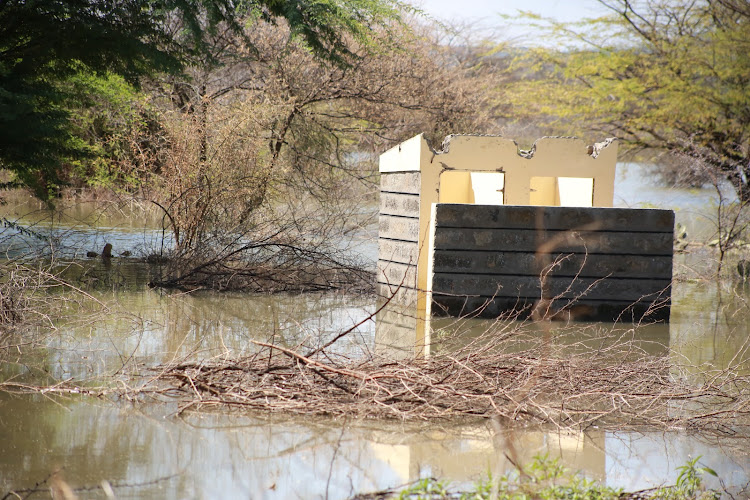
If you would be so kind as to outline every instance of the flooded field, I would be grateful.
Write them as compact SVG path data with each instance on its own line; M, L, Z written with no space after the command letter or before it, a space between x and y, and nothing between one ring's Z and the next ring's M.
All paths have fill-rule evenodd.
M81 498L104 498L101 482L106 480L118 498L346 498L355 494L398 486L422 477L439 477L461 485L510 469L507 453L525 464L541 453L560 458L565 466L612 486L633 490L675 482L676 468L700 454L702 463L714 469L725 484L741 492L750 479L750 454L746 437L731 434L703 436L680 431L622 432L593 428L576 434L546 429L509 429L484 420L462 420L438 423L296 417L280 414L244 414L215 411L181 412L177 401L135 402L120 398L95 398L72 394L64 396L40 393L20 396L0 391L0 499L6 491L39 488L39 498L50 495L41 483L57 468ZM111 215L104 218L84 208L57 219L44 218L42 207L6 206L6 216L23 228L7 227L3 236L10 258L33 249L55 257L54 265L70 266L66 279L86 293L52 296L62 314L31 333L40 344L0 349L0 381L34 384L73 379L84 385L105 378L113 383L135 384L156 365L177 360L207 360L253 352L255 340L290 347L320 344L356 324L363 323L334 346L334 352L357 360L382 346L377 321L367 320L376 310L374 297L335 294L267 295L168 292L146 286L157 269L138 259L162 248L159 220ZM671 355L676 366L706 364L721 368L732 365L750 338L750 285L735 279L701 280L714 266L710 251L676 256L671 324L641 325L633 332ZM675 208L678 220L697 241L711 237L714 194L709 190L670 190L652 186L637 166L620 165L615 202L618 206ZM459 328L466 337L488 330L487 322L460 323L439 320L432 327L444 331ZM84 258L87 251L99 251L106 241L114 245L112 262ZM577 324L560 328L629 328L633 325Z

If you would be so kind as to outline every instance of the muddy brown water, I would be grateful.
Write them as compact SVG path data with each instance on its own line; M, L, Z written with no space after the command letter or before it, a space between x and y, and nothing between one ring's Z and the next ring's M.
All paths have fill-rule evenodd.
M273 414L238 415L219 412L177 413L177 402L133 403L73 395L64 398L42 394L19 396L0 392L0 499L9 490L31 489L56 470L81 498L106 498L101 482L107 481L117 498L345 498L357 493L397 486L422 477L440 477L460 486L509 467L503 455L511 448L524 463L541 453L559 458L565 466L612 486L635 489L674 482L677 468L696 455L728 484L740 490L750 477L750 458L745 441L729 435L720 439L681 432L620 432L592 429L584 433L564 433L535 429L495 429L485 421L460 421L436 424L296 417ZM372 298L329 294L302 295L184 294L147 288L149 267L128 258L116 258L107 266L98 259L77 259L77 280L96 299L74 304L52 326L38 331L43 346L2 352L0 379L35 382L73 378L84 383L118 372L135 373L147 366L178 359L206 359L229 352L236 355L252 348L251 340L272 341L286 346L322 342L372 314L376 306ZM669 325L643 325L640 335L671 347L676 363L709 363L720 368L730 364L750 337L750 286L737 280L714 281L684 279L674 285L672 319ZM161 244L155 220L136 222L124 213L103 218L85 207L77 206L66 216L51 221L20 203L5 209L22 223L49 234L70 259L82 257L81 253L113 241L116 255L124 250L144 253ZM712 190L674 190L654 186L637 167L620 165L615 202L621 206L659 206L673 209L695 239L710 237ZM336 345L337 352L354 358L374 350L378 335L376 323L368 321ZM677 256L675 269L688 278L704 274L713 266L709 253ZM18 248L39 244L12 233L4 234ZM36 497L50 497L44 483Z

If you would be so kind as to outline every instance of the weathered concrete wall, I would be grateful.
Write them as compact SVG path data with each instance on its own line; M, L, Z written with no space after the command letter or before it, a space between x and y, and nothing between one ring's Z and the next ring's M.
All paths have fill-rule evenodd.
M416 296L414 292L417 288L417 266L419 251L419 232L420 228L419 209L421 172L415 171L385 173L381 175L381 195L380 199L378 280L379 292L382 296L387 297L398 291L400 302L416 302Z
M528 315L534 307L542 306L551 313L563 312L578 319L637 320L645 316L655 320L668 320L671 290L674 212L667 210L470 205L466 204L435 204L433 214L433 250L428 287L432 292L432 314L498 316L513 310Z

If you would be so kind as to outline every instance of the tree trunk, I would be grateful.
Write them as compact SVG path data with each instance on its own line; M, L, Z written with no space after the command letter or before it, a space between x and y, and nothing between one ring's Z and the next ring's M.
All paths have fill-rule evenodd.
M727 178L731 183L742 206L750 204L750 161L747 166L743 168L738 165L735 170L729 172Z

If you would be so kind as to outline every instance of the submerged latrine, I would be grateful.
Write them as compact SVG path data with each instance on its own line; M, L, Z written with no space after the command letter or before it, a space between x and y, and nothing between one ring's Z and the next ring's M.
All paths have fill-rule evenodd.
M613 208L617 142L612 139L590 146L575 138L540 138L530 151L519 151L515 140L484 136L449 136L440 152L431 149L421 134L385 152L380 158L381 190L378 275L379 294L416 305L418 317L427 318L432 314L495 317L512 311L521 315L536 314L545 317L564 315L576 319L637 321L645 317L654 320L669 320L672 271L674 212L667 210Z

